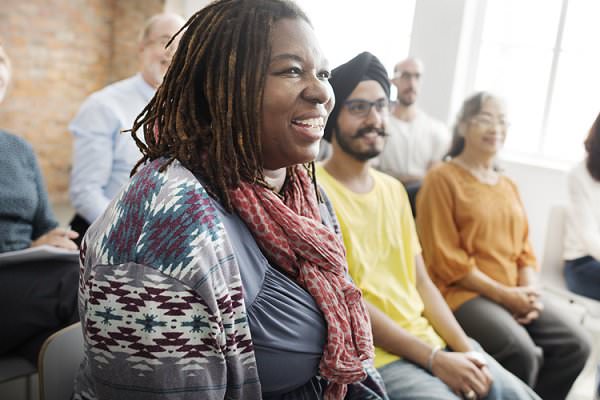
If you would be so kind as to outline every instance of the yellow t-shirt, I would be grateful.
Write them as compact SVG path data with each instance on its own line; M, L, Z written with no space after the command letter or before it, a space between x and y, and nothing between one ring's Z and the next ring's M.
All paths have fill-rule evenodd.
M415 256L421 253L409 202L403 186L395 179L371 168L370 173L374 180L374 187L369 193L363 194L354 193L335 180L322 166L317 165L317 181L321 184L331 201L339 221L347 252L347 257L350 274L356 285L362 290L365 300L377 307L408 332L433 346L438 345L446 345L423 315L424 305L416 287ZM400 358L376 346L375 353L375 367L379 368Z

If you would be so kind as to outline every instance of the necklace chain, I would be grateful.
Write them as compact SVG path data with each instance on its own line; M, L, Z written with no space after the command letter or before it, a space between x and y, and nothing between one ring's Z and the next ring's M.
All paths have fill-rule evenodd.
M499 173L492 168L476 168L470 165L463 160L459 158L453 158L452 161L466 170L477 179L481 182L492 185L497 183L499 179Z

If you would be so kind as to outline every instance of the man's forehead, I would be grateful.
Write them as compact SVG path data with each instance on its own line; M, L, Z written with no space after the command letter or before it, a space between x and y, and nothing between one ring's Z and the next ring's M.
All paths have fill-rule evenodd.
M160 14L151 18L145 30L144 39L155 40L165 37L171 38L184 24L186 22L180 16L173 14Z
M372 99L385 98L386 94L383 88L380 83L374 80L364 80L359 82L349 96L348 99L360 98L365 99L365 98Z
M421 72L422 68L422 64L418 61L413 59L409 59L401 62L395 65L394 72L399 73L397 72L402 72L406 71L411 72Z

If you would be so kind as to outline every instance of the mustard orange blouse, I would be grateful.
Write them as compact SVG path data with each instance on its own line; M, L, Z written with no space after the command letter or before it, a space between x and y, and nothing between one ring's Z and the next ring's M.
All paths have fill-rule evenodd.
M518 269L525 266L538 266L528 236L528 223L516 185L508 178L502 175L496 184L492 185L481 182L465 169L452 162L446 162L432 169L427 175L417 196L417 227L422 246L424 259L431 277L440 290L452 310L456 309L465 302L479 295L455 283L466 275L472 268L476 268L497 281L508 286L517 286L518 278Z

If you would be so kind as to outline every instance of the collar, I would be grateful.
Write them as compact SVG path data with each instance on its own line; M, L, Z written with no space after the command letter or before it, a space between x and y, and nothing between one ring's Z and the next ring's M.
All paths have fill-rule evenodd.
M134 78L135 78L135 86L146 99L149 100L153 97L156 91L156 89L154 88L146 82L143 78L141 73L137 73Z

